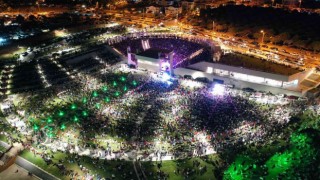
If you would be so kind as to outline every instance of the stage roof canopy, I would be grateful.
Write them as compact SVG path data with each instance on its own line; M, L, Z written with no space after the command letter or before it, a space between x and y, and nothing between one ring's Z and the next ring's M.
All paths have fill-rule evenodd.
M151 48L149 49L148 49L140 53L139 53L135 55L147 57L149 58L158 59L159 57L158 58L158 53L166 54L170 54L169 53L173 51L171 50L163 49Z

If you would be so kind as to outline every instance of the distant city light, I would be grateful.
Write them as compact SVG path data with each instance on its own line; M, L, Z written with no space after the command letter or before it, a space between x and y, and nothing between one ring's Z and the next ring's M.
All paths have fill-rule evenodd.
M68 35L65 30L55 30L54 33L56 37L64 37L68 36Z

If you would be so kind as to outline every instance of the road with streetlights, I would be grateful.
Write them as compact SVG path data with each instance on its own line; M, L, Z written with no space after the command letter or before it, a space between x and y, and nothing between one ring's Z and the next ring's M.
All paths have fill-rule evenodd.
M264 43L264 38L267 33L263 30L259 31L262 35L261 40L261 44L254 44L248 40L243 40L243 38L238 38L228 34L207 30L206 29L194 26L187 22L168 23L172 20L163 20L157 19L150 17L142 17L138 14L126 13L128 14L118 14L123 18L114 21L130 25L141 25L143 29L151 30L145 27L154 27L158 26L160 22L163 22L166 27L179 29L181 31L187 33L193 32L194 35L199 35L207 37L217 42L226 49L231 51L249 55L259 58L278 63L283 64L297 68L303 69L308 68L312 68L320 66L320 62L317 60L320 58L318 54L312 53L307 51L295 50L284 46L280 47L279 46L271 45L273 47L268 47L266 43ZM213 28L214 26L214 20L213 23Z
M188 21L183 17L173 17L169 19L161 18L157 19L148 15L144 13L132 12L126 11L122 12L114 10L106 10L104 14L112 14L114 18L112 19L116 22L130 26L134 26L138 30L148 30L153 31L155 27L158 27L160 23L164 23L162 24L169 29L176 31L178 30L182 32L195 35L199 35L205 37L210 38L218 43L223 47L230 51L238 52L244 54L250 55L255 57L274 61L278 63L290 65L294 67L303 68L316 67L320 66L320 62L319 61L320 55L307 51L301 51L283 46L281 47L273 45L264 42L264 39L267 34L268 33L263 30L260 31L261 35L261 44L253 44L252 40L246 39L242 37L235 37L230 34L223 33L212 30L207 30L198 26L194 26ZM104 25L95 25L91 28L97 28ZM90 42L93 42L104 37L99 38L90 40ZM212 20L212 26L215 27L216 23Z

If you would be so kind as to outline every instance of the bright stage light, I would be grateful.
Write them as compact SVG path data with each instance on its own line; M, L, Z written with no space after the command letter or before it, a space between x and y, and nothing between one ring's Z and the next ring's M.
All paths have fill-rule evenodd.
M167 62L162 63L162 65L161 69L164 71L165 71L170 68L170 63L166 61Z
M168 86L169 85L173 84L173 82L169 81L167 81Z
M219 84L215 84L212 90L212 94L215 95L219 95L220 96L224 95L225 89L225 87L223 85Z
M163 73L162 78L163 81L167 81L171 79L169 78L171 78L169 74L165 73Z

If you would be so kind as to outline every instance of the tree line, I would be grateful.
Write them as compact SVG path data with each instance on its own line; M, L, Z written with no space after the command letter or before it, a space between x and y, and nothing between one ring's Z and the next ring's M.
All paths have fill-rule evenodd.
M270 42L279 45L289 45L293 47L317 51L320 51L320 38L319 34L320 30L320 18L319 14L301 13L294 11L286 11L281 9L257 7L239 6L227 5L229 6L222 6L212 9L201 9L200 16L204 21L204 25L208 28L212 27L212 21L215 21L215 30L222 32L230 32L236 34L240 37L245 36L251 39L258 40L261 35L259 30L263 29L266 33L266 42Z

